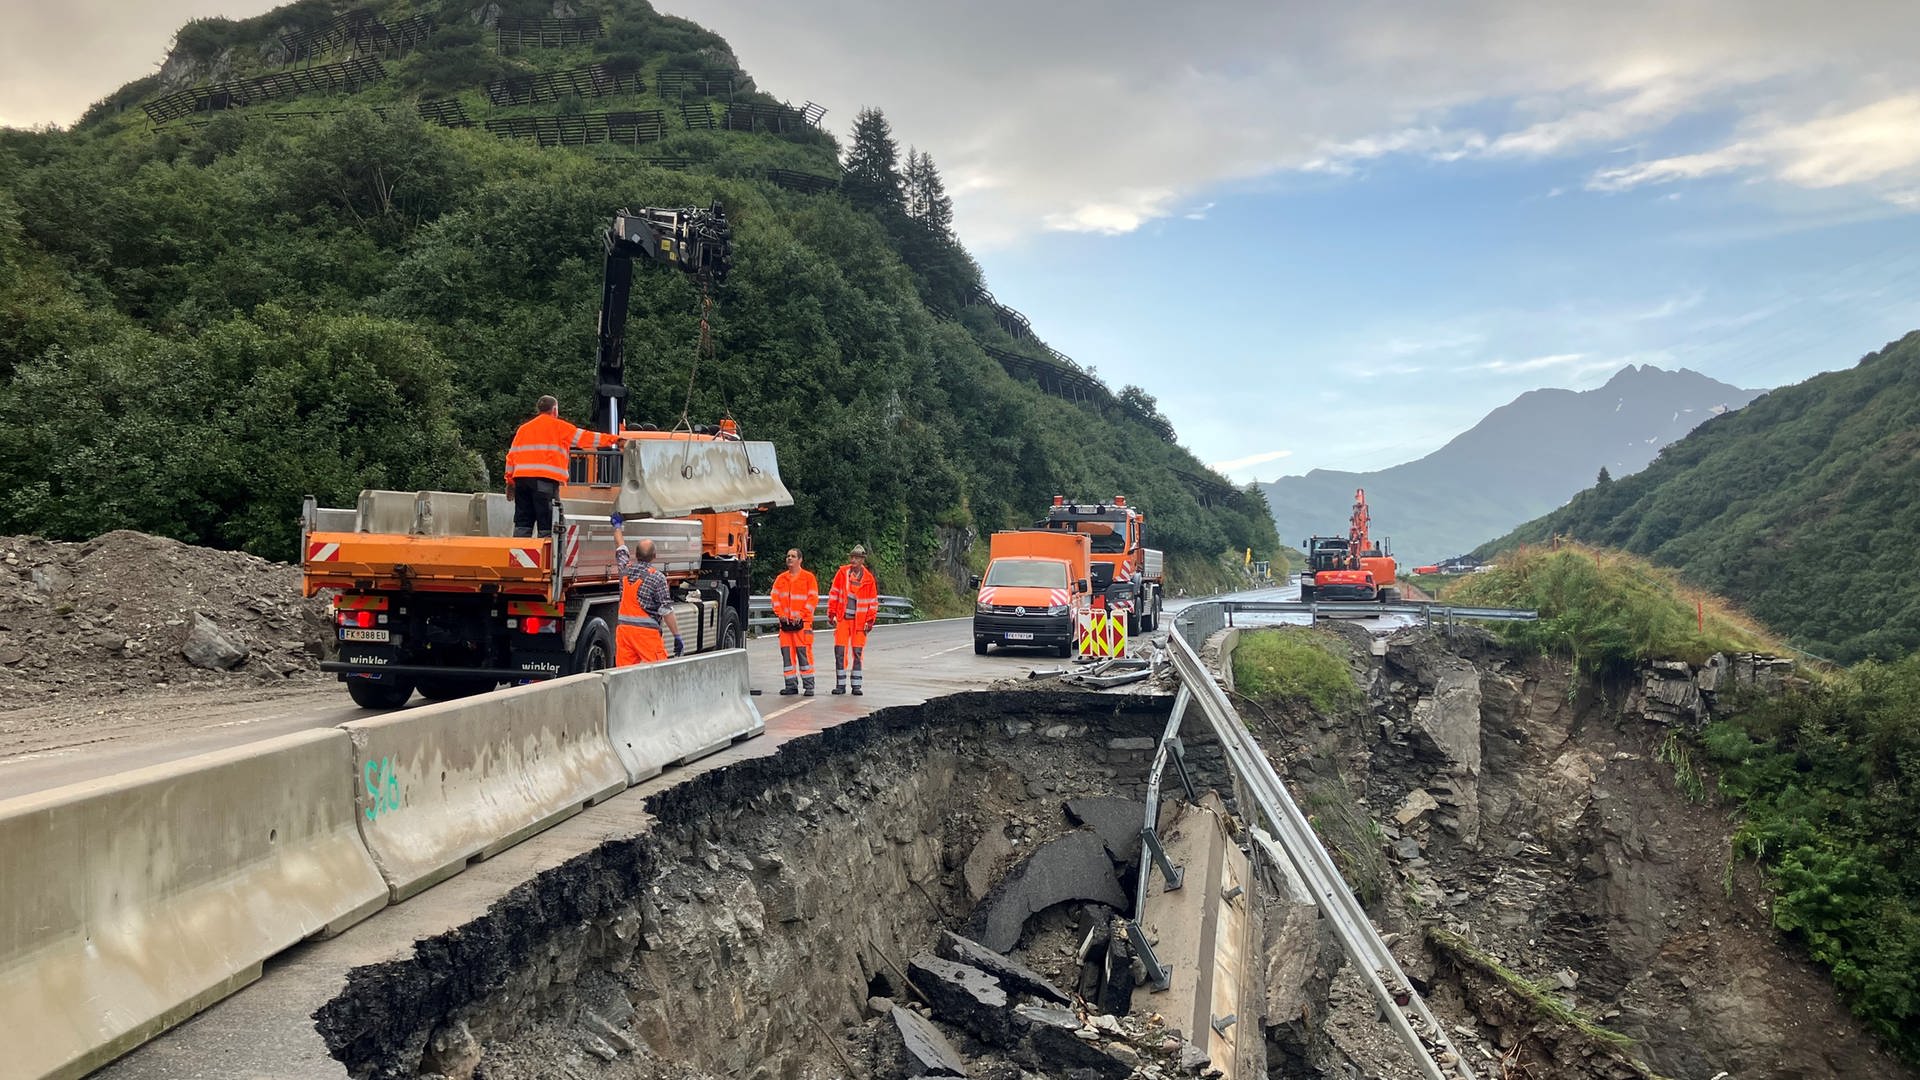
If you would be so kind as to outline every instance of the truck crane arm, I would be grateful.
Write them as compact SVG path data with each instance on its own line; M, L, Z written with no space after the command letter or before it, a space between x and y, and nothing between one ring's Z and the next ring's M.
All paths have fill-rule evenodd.
M637 258L657 261L692 275L704 288L723 285L732 264L731 227L718 200L705 210L693 207L620 209L603 235L604 259L603 291L598 330L596 396L593 422L610 435L621 431L621 412L627 393L624 371L624 329L627 320L633 261Z

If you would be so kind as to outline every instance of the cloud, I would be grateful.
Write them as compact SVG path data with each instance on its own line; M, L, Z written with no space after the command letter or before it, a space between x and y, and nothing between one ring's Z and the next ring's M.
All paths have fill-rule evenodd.
M1229 474L1293 456L1293 450L1282 449L1262 452L1221 462L1210 463L1208 467L1224 474Z
M1180 215L1186 220L1197 221L1206 220L1209 212L1216 204L1212 202L1208 202L1189 208Z
M1889 97L1846 111L1795 122L1769 117L1749 122L1746 135L1711 150L1656 159L1598 171L1587 181L1590 190L1609 192L1738 172L1753 172L1805 190L1863 185L1898 206L1913 206L1914 184L1920 183L1920 92Z
M1541 356L1519 361L1495 360L1472 365L1472 370L1512 373L1530 372L1558 368L1572 367L1586 359L1587 353L1566 353Z

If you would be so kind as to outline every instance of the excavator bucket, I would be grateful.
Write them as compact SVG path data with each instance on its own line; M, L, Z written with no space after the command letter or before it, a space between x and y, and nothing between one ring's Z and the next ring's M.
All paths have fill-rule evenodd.
M632 439L622 443L622 481L614 508L626 517L676 518L699 514L760 510L793 505L793 499L780 477L773 443L691 437Z

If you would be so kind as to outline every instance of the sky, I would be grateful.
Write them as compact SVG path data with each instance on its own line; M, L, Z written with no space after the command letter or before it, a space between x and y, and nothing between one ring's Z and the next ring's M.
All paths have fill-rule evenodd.
M955 200L957 228L1001 301L1025 313L1041 337L1112 384L1144 386L1195 453L1241 482L1320 468L1372 470L1424 455L1522 391L1543 386L1594 388L1627 363L1690 368L1741 386L1770 388L1843 366L1920 325L1920 15L1913 0L1617 0L1613 2L1192 0L1188 3L869 0L656 0L725 36L762 90L827 107L826 126L844 135L861 106L883 108L899 141L932 153ZM251 16L275 6L254 0L0 1L10 33L0 38L0 124L66 123L117 85L155 70L173 30L194 15ZM91 62L73 65L64 44L87 40Z

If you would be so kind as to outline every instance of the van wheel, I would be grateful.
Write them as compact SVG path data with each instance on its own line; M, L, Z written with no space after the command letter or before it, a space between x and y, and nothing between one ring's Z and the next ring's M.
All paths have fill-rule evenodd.
M581 630L569 664L569 674L604 670L614 666L616 658L613 634L604 619L595 617L588 620Z
M973 645L975 655L985 655L988 653L989 643L986 639L975 637Z
M349 694L353 701L362 708L386 710L398 708L406 704L413 694L414 686L410 680L395 676L362 677L350 675L346 681Z
M1056 658L1065 659L1071 658L1073 651L1073 645L1066 643L1062 643L1054 647L1054 651Z

